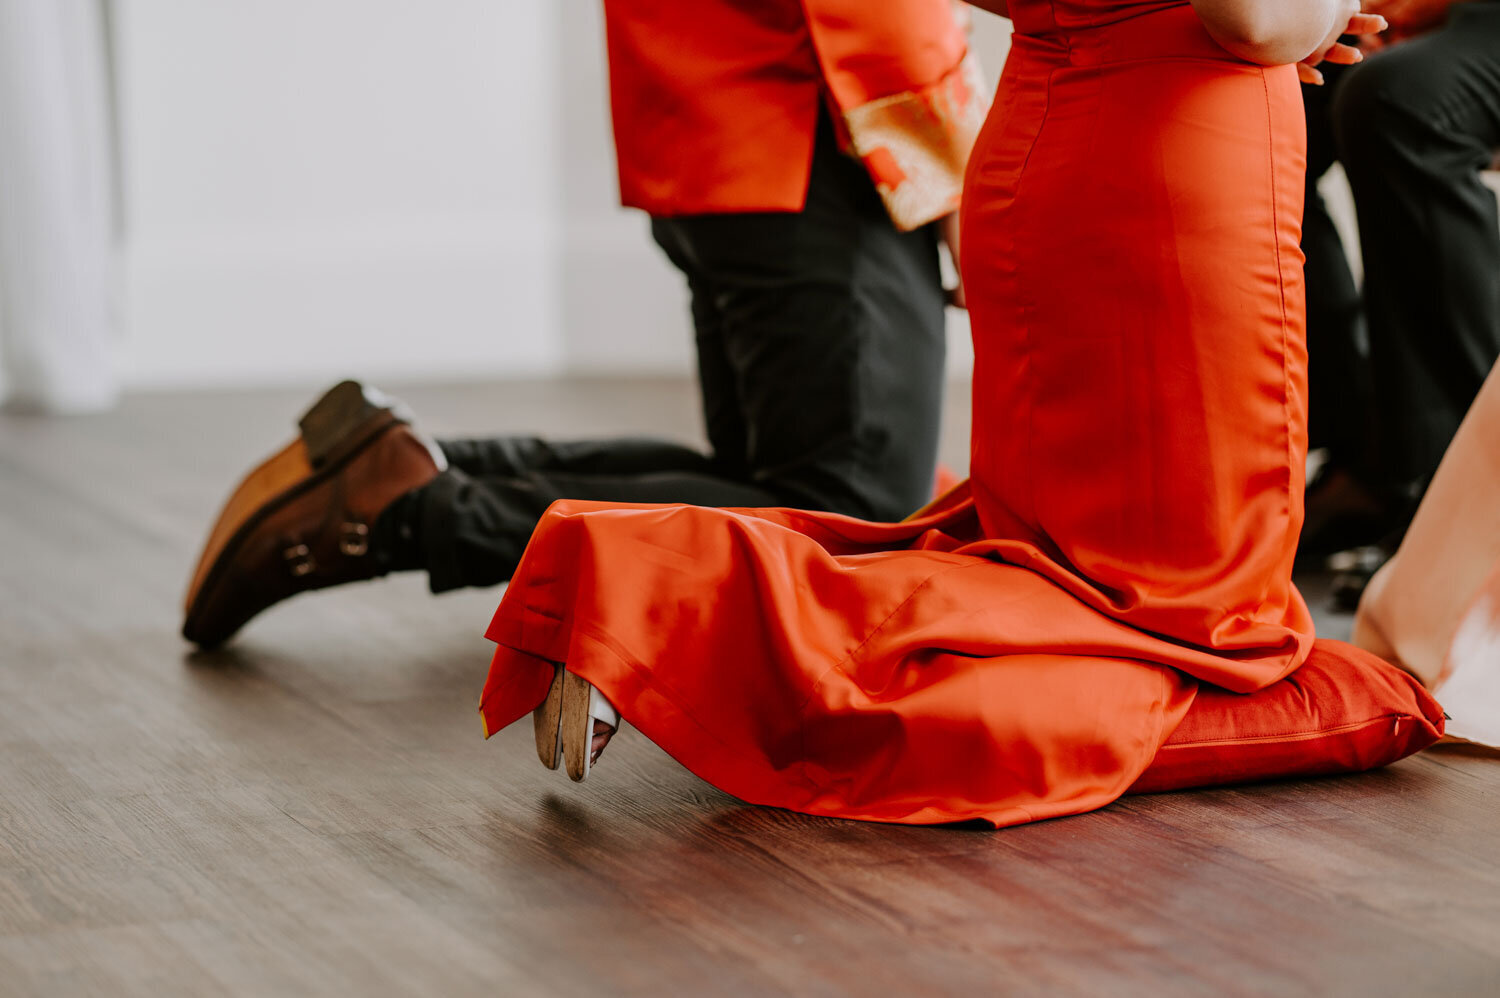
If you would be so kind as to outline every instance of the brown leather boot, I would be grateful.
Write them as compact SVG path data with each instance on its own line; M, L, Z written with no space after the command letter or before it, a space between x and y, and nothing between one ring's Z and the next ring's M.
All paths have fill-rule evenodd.
M344 381L327 392L300 420L300 437L252 471L231 495L209 536L186 595L183 637L205 648L222 644L258 612L296 593L383 574L368 544L376 517L395 499L434 478L446 464L434 444L413 430L400 404L354 381Z

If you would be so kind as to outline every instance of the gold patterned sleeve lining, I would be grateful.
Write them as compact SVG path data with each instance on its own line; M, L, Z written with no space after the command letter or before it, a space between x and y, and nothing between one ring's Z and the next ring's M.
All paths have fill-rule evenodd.
M870 173L897 228L907 232L958 209L967 158L984 119L988 104L987 93L977 59L970 52L945 77L924 88L883 97L844 111L844 124L850 145Z

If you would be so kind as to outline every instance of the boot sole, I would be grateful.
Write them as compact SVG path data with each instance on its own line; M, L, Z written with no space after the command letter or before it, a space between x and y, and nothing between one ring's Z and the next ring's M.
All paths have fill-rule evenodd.
M547 769L556 770L562 762L563 755L561 729L562 697L565 669L557 665L546 699L533 712L534 735L539 760Z
M560 667L563 676L560 727L565 767L569 777L576 783L586 779L591 768L591 751L593 732L593 722L590 713L590 695L592 687L586 680Z

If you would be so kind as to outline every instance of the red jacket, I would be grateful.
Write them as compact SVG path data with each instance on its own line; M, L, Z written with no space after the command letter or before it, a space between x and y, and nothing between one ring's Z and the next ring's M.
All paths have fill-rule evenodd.
M948 0L605 0L614 127L623 203L662 216L727 212L801 210L805 197L819 101L832 109L848 148L866 163L898 227L910 229L947 213L957 206L964 164L988 103L975 61L968 57L964 25Z

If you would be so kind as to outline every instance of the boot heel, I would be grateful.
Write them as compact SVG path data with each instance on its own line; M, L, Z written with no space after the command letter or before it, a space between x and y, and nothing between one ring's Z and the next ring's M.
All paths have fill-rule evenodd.
M561 725L563 688L565 671L562 665L557 664L547 697L533 712L534 736L539 759L546 768L556 770L562 764L563 756Z
M334 386L299 419L299 428L309 462L315 470L323 466L367 424L384 424L395 420L396 403L379 391L352 380L346 380Z

